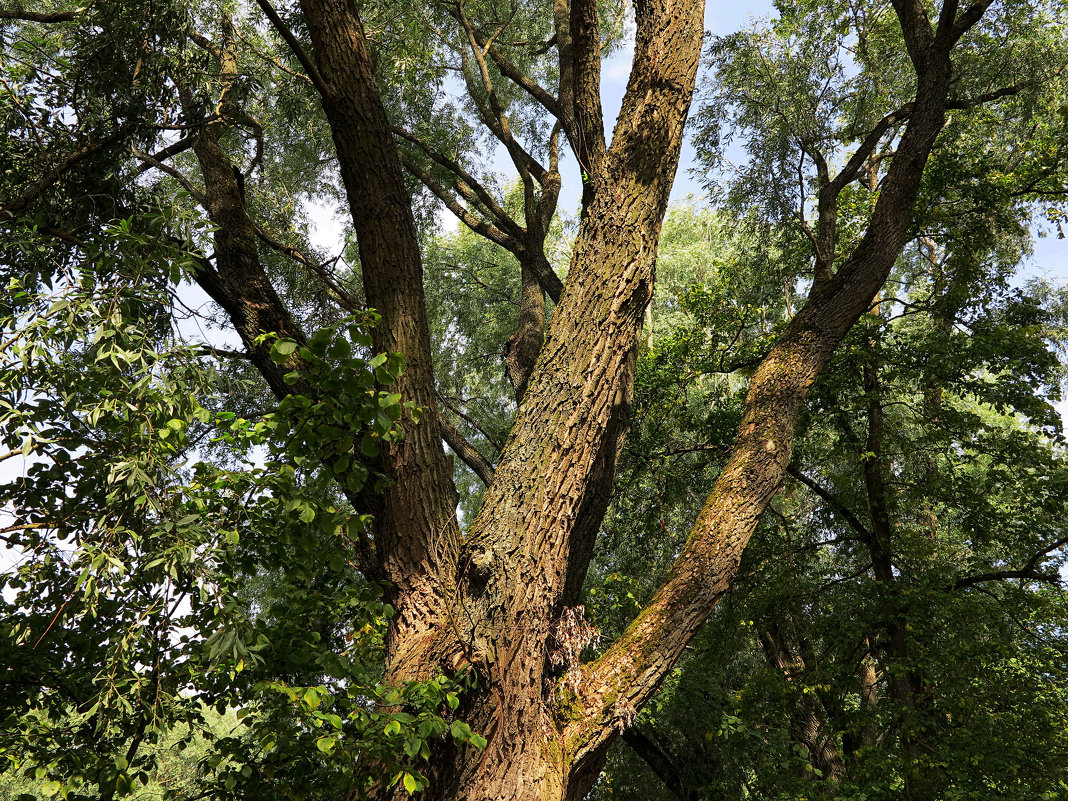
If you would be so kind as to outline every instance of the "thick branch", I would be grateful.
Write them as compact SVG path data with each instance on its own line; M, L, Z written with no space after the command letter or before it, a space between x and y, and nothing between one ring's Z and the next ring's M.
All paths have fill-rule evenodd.
M36 12L24 10L21 5L17 5L12 9L0 9L0 19L6 19L49 24L54 23L66 22L76 20L83 13L84 9L73 11Z
M194 136L186 136L170 145L163 148L155 153L141 159L143 163L138 169L138 174L143 173L172 157L192 148L194 141Z
M922 0L892 0L892 5L898 17L908 53L917 72L922 73L926 68L927 55L933 41L933 34L930 21Z
M945 104L951 78L949 53L927 57L919 78L914 110L885 180L868 228L857 249L830 280L814 285L806 302L752 377L734 451L716 483L667 579L646 608L599 660L585 667L582 697L584 718L568 727L568 739L577 745L576 759L594 758L627 709L639 707L653 693L689 641L727 591L739 565L742 552L789 464L793 437L802 402L816 378L850 328L869 307L906 242L926 163L945 118Z
M371 337L377 352L402 353L407 364L395 387L404 402L423 409L420 423L402 417L403 440L391 443L383 458L383 471L391 483L378 518L375 543L392 590L391 601L398 612L389 629L386 647L386 680L395 682L428 678L448 654L458 651L449 626L449 588L454 588L459 531L455 513L457 497L443 443L435 390L419 240L392 130L378 93L372 59L356 5L348 0L300 0L318 64L321 101L329 123L358 244L366 302L381 315Z
M840 172L830 183L830 191L836 199L843 188L854 180L860 175L867 160L879 144L885 134L893 127L907 121L914 105L910 103L884 116L868 134L861 143Z
M605 138L600 91L601 47L598 4L596 0L571 0L569 25L570 29L573 84L573 111L578 141L572 141L573 148L581 168L587 175L588 182L598 182L602 177L605 154Z
M979 0L964 10L956 20L952 27L951 44L955 43L982 18L985 13L992 3L992 0Z

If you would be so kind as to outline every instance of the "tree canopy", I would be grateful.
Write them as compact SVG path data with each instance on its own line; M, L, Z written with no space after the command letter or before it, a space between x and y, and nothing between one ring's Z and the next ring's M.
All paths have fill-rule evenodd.
M0 2L0 264L0 467L18 465L0 486L0 797L386 799L876 799L1057 798L1068 791L1068 606L1061 590L1068 480L1061 401L1068 286L1027 272L1036 232L1061 233L1068 172L1067 18L1062 2L778 0L775 14L727 36L706 37L699 0L402 3L341 0L106 0L54 3ZM619 115L603 114L602 61L633 52ZM669 204L679 166L696 175L704 195ZM322 222L337 210L342 242L328 243ZM679 164L687 135L695 158Z

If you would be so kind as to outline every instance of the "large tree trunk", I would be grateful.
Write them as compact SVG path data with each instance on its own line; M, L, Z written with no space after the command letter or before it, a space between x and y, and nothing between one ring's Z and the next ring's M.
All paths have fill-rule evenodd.
M702 0L646 0L636 3L636 58L611 145L605 145L599 95L600 37L596 0L553 2L560 65L560 98L550 100L584 172L584 210L566 284L523 393L518 415L477 519L462 539L454 515L455 499L435 406L419 251L399 159L374 81L371 61L356 6L346 0L300 0L314 48L314 60L292 42L322 97L357 233L367 300L383 317L375 333L376 348L404 353L408 366L399 386L403 398L429 411L384 458L384 471L393 482L375 528L375 551L398 611L388 635L386 679L401 682L464 666L475 670L479 688L467 694L459 713L489 740L485 751L442 745L430 756L428 799L558 801L583 798L601 769L607 747L655 691L733 580L743 549L787 466L800 405L822 367L881 287L904 244L927 158L944 121L952 44L986 9L983 2L956 16L956 5L948 2L935 32L920 4L895 3L919 80L916 98L865 238L836 273L823 262L809 297L752 379L735 448L666 583L620 639L591 665L576 664L587 631L573 603L604 511L627 418L637 340L655 277L655 255L693 89L702 38Z
M375 86L371 60L355 5L344 0L304 0L302 4L316 54L322 103L330 125L357 237L366 301L382 317L371 334L376 351L403 354L406 365L396 387L403 401L424 409L419 424L407 415L402 421L403 441L391 445L383 460L384 473L392 483L375 526L375 547L396 613L387 638L387 678L399 681L427 678L446 656L440 632L452 630L449 589L454 586L459 535L455 512L457 497L442 443L425 309L421 255L413 216L391 130Z

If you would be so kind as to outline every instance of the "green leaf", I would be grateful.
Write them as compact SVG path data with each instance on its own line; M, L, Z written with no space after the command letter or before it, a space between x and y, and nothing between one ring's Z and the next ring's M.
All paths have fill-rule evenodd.
M298 349L298 344L295 340L289 339L282 339L275 342L271 347L270 356L272 360L278 363L283 363Z
M403 777L403 784L406 791L411 794L417 792L420 788L420 784L416 777L406 772Z

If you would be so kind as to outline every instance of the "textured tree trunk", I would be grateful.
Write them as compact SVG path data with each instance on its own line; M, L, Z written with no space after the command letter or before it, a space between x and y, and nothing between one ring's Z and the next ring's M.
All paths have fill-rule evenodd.
M791 714L789 726L792 739L804 747L808 754L810 763L819 773L818 793L832 796L845 773L845 764L838 746L835 731L828 718L827 712L816 694L807 691L799 694L796 705ZM809 672L809 666L801 648L793 647L786 642L777 623L773 622L759 634L767 660L781 672L788 682L794 683L803 682ZM809 778L816 780L816 776L809 774Z
M583 213L568 277L533 367L534 337L517 352L522 403L479 513L462 539L455 518L455 495L435 404L418 243L397 152L376 85L357 7L347 0L300 0L314 50L314 60L288 35L317 90L331 128L359 244L367 302L383 316L373 339L378 350L404 353L408 366L398 387L403 399L427 410L419 425L404 421L404 438L383 457L383 470L392 483L374 529L375 558L397 611L388 633L386 679L398 682L427 677L437 670L472 669L479 681L457 712L487 739L485 751L440 744L431 755L425 799L484 801L559 801L584 798L603 765L606 750L659 685L729 587L743 549L785 470L802 401L824 364L881 287L904 244L927 158L942 126L950 76L949 50L963 30L950 3L935 33L919 4L895 3L918 76L917 96L864 239L836 273L823 264L809 297L751 381L737 443L668 579L623 636L592 664L576 664L588 631L574 604L609 497L617 453L626 430L638 338L655 277L655 255L700 57L703 9L701 0L637 2L634 65L610 146L605 141L599 95L600 35L596 0L557 0L552 4L560 63L559 98L550 100L583 170ZM981 3L960 15L979 18Z
M418 425L409 415L402 420L403 441L391 445L383 460L383 472L392 483L375 526L375 545L383 576L389 583L389 600L397 611L387 637L387 676L398 681L426 678L445 660L458 660L455 643L442 642L441 632L451 630L449 588L455 586L456 555L459 534L455 513L457 497L442 441L430 355L430 342L425 310L421 256L414 221L390 127L375 86L371 60L355 5L344 0L304 0L303 7L319 65L321 97L333 138L357 236L366 301L382 318L371 334L376 351L403 354L406 367L395 388L403 400L424 410Z

